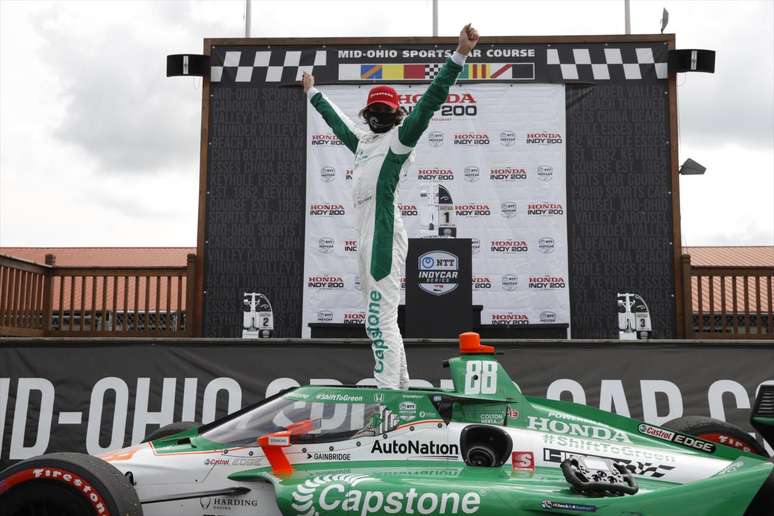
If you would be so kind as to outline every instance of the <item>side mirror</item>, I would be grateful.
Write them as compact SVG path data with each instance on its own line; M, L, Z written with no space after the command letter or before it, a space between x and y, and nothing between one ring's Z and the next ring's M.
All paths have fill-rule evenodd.
M261 448L268 460L272 468L272 472L276 475L281 476L288 476L292 474L294 470L284 453L283 448L290 446L290 439L292 435L304 435L310 432L314 427L312 420L309 419L289 424L284 431L275 432L262 436L257 439L257 443Z

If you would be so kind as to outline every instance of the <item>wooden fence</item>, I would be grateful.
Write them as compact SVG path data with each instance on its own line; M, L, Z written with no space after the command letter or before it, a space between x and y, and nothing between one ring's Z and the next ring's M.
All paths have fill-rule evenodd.
M691 266L690 255L682 255L685 326L685 338L718 339L738 338L753 339L774 339L774 267L751 266L747 267Z
M193 291L195 264L195 255L189 253L186 267L82 267L41 265L0 254L0 335L15 336L105 336L109 337L160 336L193 336L192 311L194 300Z

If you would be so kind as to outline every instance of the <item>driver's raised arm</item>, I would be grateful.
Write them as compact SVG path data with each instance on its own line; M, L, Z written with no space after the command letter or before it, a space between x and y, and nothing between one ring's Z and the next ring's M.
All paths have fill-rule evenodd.
M311 104L322 116L325 121L335 134L351 152L355 153L359 142L359 139L363 131L355 126L357 125L319 90L314 87L314 77L310 74L304 72L302 79L303 88Z
M399 148L405 153L411 152L428 126L434 114L447 98L450 86L454 84L465 62L466 57L477 44L479 37L478 32L469 24L461 29L457 50L445 63L411 113L404 121L399 128L398 134Z

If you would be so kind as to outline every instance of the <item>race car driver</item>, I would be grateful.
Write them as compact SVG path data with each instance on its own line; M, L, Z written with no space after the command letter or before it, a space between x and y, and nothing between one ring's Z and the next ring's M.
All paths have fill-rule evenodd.
M454 84L464 64L466 57L477 44L479 37L478 31L468 24L461 30L456 51L445 63L411 113L407 115L400 105L398 93L390 86L376 86L370 90L365 108L360 113L369 129L357 125L314 86L314 76L304 73L302 81L304 90L311 103L347 148L355 154L353 173L353 201L359 233L359 267L366 304L366 332L371 341L375 361L374 378L380 388L408 389L409 377L404 348L397 321L397 312L400 296L400 278L407 251L407 236L397 204L397 188L401 172L413 159L414 148L436 112L447 98L450 86Z

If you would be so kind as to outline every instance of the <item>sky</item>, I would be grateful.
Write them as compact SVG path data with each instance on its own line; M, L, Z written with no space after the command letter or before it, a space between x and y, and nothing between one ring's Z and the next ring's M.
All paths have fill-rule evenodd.
M196 246L201 100L201 78L165 78L165 55L177 53L201 53L204 37L240 37L244 35L244 0L60 1L0 0L0 246ZM677 48L703 48L717 50L716 74L682 74L678 77L679 161L691 158L708 168L705 175L680 178L683 245L774 245L774 0L631 0L631 33L659 33L662 8L669 10L668 32L677 33ZM251 21L253 37L400 36L432 36L432 0L281 0L253 0ZM469 21L484 35L521 35L620 34L624 32L624 1L439 0L439 36L453 36Z

